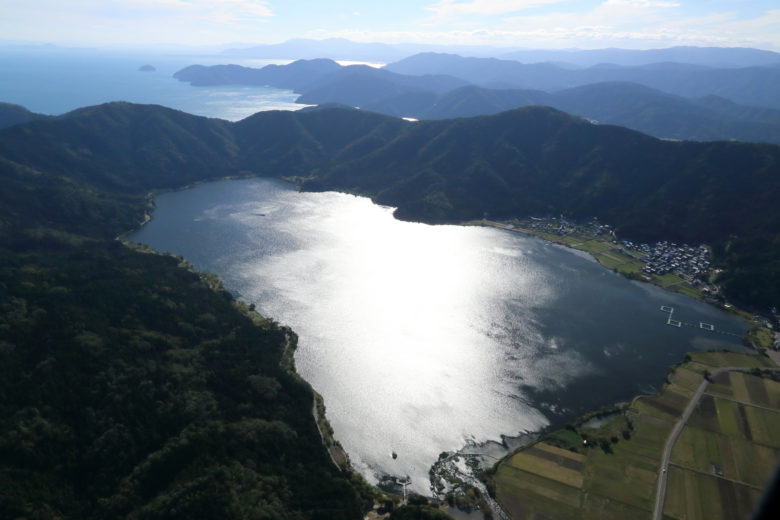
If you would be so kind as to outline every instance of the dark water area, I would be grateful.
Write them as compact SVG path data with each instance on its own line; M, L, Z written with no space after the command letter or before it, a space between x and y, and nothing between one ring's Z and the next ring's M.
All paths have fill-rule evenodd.
M257 179L217 182L159 196L153 220L129 239L184 257L199 269L220 275L226 288L267 316L293 328L300 335L296 363L299 372L324 396L329 420L355 466L371 483L386 475L412 477L412 490L428 493L428 471L441 452L457 450L466 445L537 432L591 410L658 388L672 363L679 362L687 351L726 348L742 351L740 336L748 325L733 316L694 300L625 278L603 268L585 254L527 236L492 228L428 225L394 220L391 208L378 206L364 198L338 193L298 193L282 181ZM697 326L670 327L661 306L674 307L674 318ZM698 328L700 321L714 325L715 332Z

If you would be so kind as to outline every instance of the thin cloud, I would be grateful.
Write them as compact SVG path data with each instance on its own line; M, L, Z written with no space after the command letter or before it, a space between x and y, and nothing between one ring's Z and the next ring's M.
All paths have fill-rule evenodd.
M610 6L625 6L635 8L647 9L652 8L671 8L680 6L679 2L674 2L658 0L606 0L603 5Z
M497 15L518 12L528 9L561 2L565 0L472 0L468 1L448 0L440 0L440 1L426 8L426 9L435 13L435 17L445 19L469 15Z

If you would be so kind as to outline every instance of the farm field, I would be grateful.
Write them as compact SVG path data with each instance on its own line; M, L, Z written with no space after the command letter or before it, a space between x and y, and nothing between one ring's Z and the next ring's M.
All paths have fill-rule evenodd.
M537 442L520 450L500 463L492 477L497 499L512 519L587 519L652 518L662 454L666 440L697 388L709 373L720 367L770 368L774 366L766 357L720 352L702 352L691 354L668 375L667 382L657 395L639 397L597 429L585 428L587 416L543 437ZM780 430L780 373L723 372L714 377L673 447L663 510L663 518L686 520L748 517L761 499L763 491L780 459L780 438L771 434Z

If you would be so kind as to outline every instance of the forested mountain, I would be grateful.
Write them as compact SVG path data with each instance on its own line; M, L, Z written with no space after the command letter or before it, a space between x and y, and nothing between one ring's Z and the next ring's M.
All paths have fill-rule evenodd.
M778 293L777 244L780 215L775 205L780 179L780 150L777 146L724 142L702 143L661 141L623 128L592 124L549 108L532 107L476 118L411 123L373 113L339 108L325 108L293 112L263 112L236 123L205 119L159 107L115 103L77 111L55 121L35 122L5 130L0 135L0 156L20 170L40 172L74 191L90 186L89 198L107 197L107 193L142 194L144 190L182 185L199 179L247 172L304 179L304 189L337 189L361 193L398 208L398 217L435 222L476 218L487 212L498 217L553 212L579 217L597 216L616 225L624 235L639 239L666 239L714 243L719 260L728 261L726 278L731 297L764 306L774 304ZM23 212L25 208L13 203L7 207ZM112 194L111 205L125 201Z
M351 480L330 462L312 417L313 394L309 386L286 368L295 342L295 333L250 313L212 280L182 267L180 259L132 251L113 238L138 224L147 208L144 193L151 188L177 186L235 168L216 169L220 159L230 160L234 139L224 123L156 107L113 104L81 110L55 120L13 127L3 132L0 160L0 383L0 518L166 518L246 519L361 518L364 502Z
M112 239L143 219L147 191L228 175L250 173L298 178L304 189L353 191L398 207L397 217L433 222L554 212L578 217L600 216L626 237L710 242L723 268L726 293L751 305L776 305L780 284L780 213L777 209L780 147L754 144L665 142L619 127L595 125L549 108L533 107L477 118L412 123L365 111L337 108L260 113L237 123L197 117L162 107L115 103L82 109L52 120L26 123L0 131L0 397L0 507L1 517L114 518L360 518L363 501L356 486L329 461L311 416L312 390L282 365L295 341L294 333L250 313L210 279L181 267L179 259L134 251Z
M35 120L46 119L52 117L46 115L34 113L21 106L13 104L0 102L0 129L6 128L18 124Z

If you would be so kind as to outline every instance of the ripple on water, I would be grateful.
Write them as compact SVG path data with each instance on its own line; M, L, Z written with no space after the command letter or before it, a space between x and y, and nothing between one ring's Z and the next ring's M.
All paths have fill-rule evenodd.
M383 475L411 476L415 492L429 492L428 471L442 451L454 451L466 445L539 430L569 415L631 397L638 389L661 380L669 364L679 360L686 350L739 345L720 336L693 329L666 327L660 305L674 304L677 313L738 331L745 326L730 317L691 300L627 280L570 251L516 234L487 228L425 225L394 220L391 208L377 206L367 199L338 193L298 193L276 180L223 181L158 197L154 220L131 238L155 248L181 254L200 269L221 275L226 287L270 317L293 328L300 337L295 361L299 372L324 396L329 420L355 466L372 483Z

